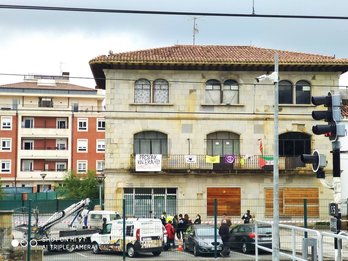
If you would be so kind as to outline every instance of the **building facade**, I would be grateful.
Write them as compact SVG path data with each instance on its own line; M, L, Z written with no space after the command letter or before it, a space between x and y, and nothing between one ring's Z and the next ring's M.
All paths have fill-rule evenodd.
M244 46L217 46L177 45L168 47L99 56L89 62L98 87L106 90L106 183L105 200L106 208L121 210L121 199L126 199L126 216L159 216L164 210L168 213L187 213L192 216L199 212L204 219L212 218L215 198L219 215L226 214L233 217L240 217L246 202L254 201L262 208L257 211L261 217L272 217L274 130L274 83L270 81L256 82L256 77L274 72L274 54L279 54L279 165L280 217L303 215L303 199L308 198L312 204L308 214L316 219L327 214L327 208L319 199L332 197L331 190L324 190L310 168L299 161L299 155L312 152L315 148L328 155L332 145L325 136L313 136L311 129L314 122L310 114L314 107L311 103L311 96L326 95L330 91L338 91L339 76L348 70L348 60L325 56ZM327 177L332 176L332 162L328 156Z
M0 86L0 116L1 120L0 137L1 142L0 155L0 175L3 187L14 188L28 188L35 192L39 192L52 190L61 183L67 172L73 171L78 175L83 175L89 170L99 173L104 172L105 148L105 125L103 100L105 95L98 90L71 84L69 82L69 74L64 72L62 76L27 76L23 82L7 84Z

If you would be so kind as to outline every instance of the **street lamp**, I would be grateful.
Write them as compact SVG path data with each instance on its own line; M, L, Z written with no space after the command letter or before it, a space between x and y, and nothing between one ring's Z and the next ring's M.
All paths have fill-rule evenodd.
M45 173L41 173L40 175L43 181L42 190L42 192L44 192L45 182L45 177L48 175Z
M96 178L99 184L99 203L101 210L103 210L102 199L102 186L105 179L105 174L103 173L99 174L101 175L96 176Z

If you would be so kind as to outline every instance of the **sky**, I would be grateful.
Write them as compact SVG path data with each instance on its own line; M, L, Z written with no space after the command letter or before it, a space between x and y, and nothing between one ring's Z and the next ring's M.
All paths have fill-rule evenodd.
M100 55L107 55L111 50L115 53L184 44L193 44L193 16L180 16L137 14L95 13L6 9L0 8L0 84L19 82L23 81L23 75L35 74L59 75L64 71L70 72L71 83L93 88L95 84L89 65L90 60ZM348 58L348 20L255 18L197 16L196 22L198 30L195 36L195 45L244 45L333 56L337 58ZM247 14L255 13L261 15L294 15L347 16L348 0L190 0L101 0L97 1L83 0L47 0L43 1L27 0L0 0L0 5L15 5L48 6L128 10L195 12ZM340 85L348 85L348 73L341 77Z

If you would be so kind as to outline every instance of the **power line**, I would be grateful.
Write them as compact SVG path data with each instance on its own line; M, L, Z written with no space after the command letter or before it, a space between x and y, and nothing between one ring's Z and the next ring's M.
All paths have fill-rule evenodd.
M162 15L185 16L201 16L224 17L234 17L257 18L270 18L293 19L313 19L336 20L348 20L348 16L329 16L307 15L285 15L263 14L253 14L225 13L203 12L189 12L167 11L140 10L131 10L109 9L90 8L70 7L48 6L39 6L17 5L0 5L0 9L30 10L45 11L51 11L74 12L101 13L109 13L132 14L157 15Z
M203 84L207 82L205 81L199 81L179 80L167 80L168 83L175 83L196 84ZM113 78L109 77L104 79L107 81L123 81L134 82L140 79L138 78ZM338 85L316 84L310 84L311 87L321 88L325 88L332 87L332 88L345 87L345 88L348 86L342 85L343 86ZM275 85L272 83L264 83L248 82L244 82L242 83L238 83L239 86L248 85L262 86L266 86ZM96 77L96 78L85 76L71 76L70 74L69 79L84 80L94 80L103 79L105 78L100 78ZM28 75L26 74L12 73L0 73L0 76L6 76L23 77L23 78ZM62 77L59 75L49 75L39 74L42 76L47 77L51 76L56 77ZM281 80L293 82L289 79L285 78L287 79L281 79ZM0 86L4 86L8 84L6 84L0 84ZM293 86L297 84L293 83ZM301 79L304 80L306 79Z

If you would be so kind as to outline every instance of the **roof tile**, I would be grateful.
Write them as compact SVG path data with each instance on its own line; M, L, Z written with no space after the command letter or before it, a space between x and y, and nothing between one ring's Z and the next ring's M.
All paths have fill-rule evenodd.
M273 63L275 53L278 53L279 57L279 64L348 64L348 59L337 59L333 56L329 56L296 52L286 51L248 46L233 46L211 45L201 46L203 45L174 45L174 46L127 52L105 55L99 56L91 60L90 63L150 63L218 63L216 64L224 63L231 64L238 63L247 64L251 63L255 64L260 63Z

